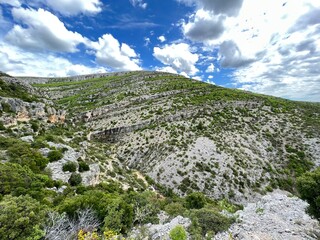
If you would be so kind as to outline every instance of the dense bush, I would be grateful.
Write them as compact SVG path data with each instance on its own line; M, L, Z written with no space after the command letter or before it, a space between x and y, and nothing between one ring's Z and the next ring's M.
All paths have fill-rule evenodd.
M117 194L108 194L102 191L98 190L93 190L91 191L86 191L83 195L79 195L72 197L67 198L59 207L59 212L66 212L70 217L74 217L78 209L92 208L97 214L99 221L103 223L105 228L118 232L122 232L123 233L129 230L132 226L134 213L132 205L126 202L124 197L122 197Z
M185 200L186 200L186 207L189 209L199 209L204 207L206 203L206 200L204 194L199 192L195 192L188 195L187 196Z
M46 191L45 187L53 187L54 181L50 179L47 175L36 174L31 171L27 166L22 167L21 165L12 163L0 163L0 194L2 195L9 194L13 195L18 196L22 194L28 194L35 198L40 200L45 197Z
M0 149L5 150L9 149L7 148L18 142L20 142L13 138L9 138L1 136L0 137Z
M72 173L72 174L69 179L68 182L71 186L76 186L78 185L82 182L82 178L80 174L78 173Z
M37 201L29 196L24 196L16 197L9 195L5 195L0 204L0 239L4 239L11 240L15 239L19 240L32 239L40 239L44 236L44 232L40 228L41 224L42 224L45 217L45 210L43 206Z
M306 200L310 205L309 210L309 212L317 218L320 219L320 167L318 167L315 171L306 173L297 179L297 187L302 199Z
M192 221L191 230L191 232L195 233L200 232L201 235L204 236L208 233L211 232L215 233L227 230L233 222L234 220L223 215L213 210L209 209L202 208L197 210L192 210L190 217Z
M89 165L83 161L80 161L78 162L79 166L79 172L83 172L91 170L90 169Z
M77 169L77 164L74 162L68 161L70 162L68 162L64 164L62 169L63 169L64 172L68 171L71 172L75 172Z
M48 159L42 156L42 154L35 149L32 148L30 144L23 142L17 142L8 148L7 153L9 157L11 162L16 163L17 163L23 166L27 166L33 171L37 173L41 172L46 167L48 163Z
M60 152L62 151L57 150L53 150L48 153L48 158L50 162L52 162L60 160L63 156L64 155Z
M34 132L38 132L40 128L39 123L37 121L33 120L30 121L31 127L31 128Z

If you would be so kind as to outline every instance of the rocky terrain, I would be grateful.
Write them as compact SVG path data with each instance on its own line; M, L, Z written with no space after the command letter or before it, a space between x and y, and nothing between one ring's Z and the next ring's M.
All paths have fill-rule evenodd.
M4 74L1 76L0 105L1 137L15 138L37 149L42 156L50 160L45 169L53 180L68 183L74 174L79 174L83 186L96 186L105 182L119 185L125 191L129 189L140 191L147 189L157 193L161 189L183 197L192 192L201 192L214 201L225 199L231 202L245 205L244 209L233 214L237 220L228 231L216 235L214 239L319 239L319 227L316 220L311 219L305 212L308 203L278 190L282 189L297 195L296 178L320 165L320 104L295 102L238 90L227 89L168 73L150 72L141 71L79 76L68 78L13 78ZM170 230L178 224L188 228L191 220L184 217L174 217L156 224L145 224L150 239L168 239ZM1 150L2 162L7 162L10 157L5 150ZM56 192L64 192L66 186L50 188ZM139 229L131 234L141 234Z
M268 191L279 187L290 190L290 184L301 169L309 169L319 165L320 160L318 152L320 148L319 131L319 105L294 102L237 90L230 90L189 79L174 74L151 72L126 72L122 73L59 79L28 78L23 80L33 85L46 101L53 101L58 108L68 112L68 119L75 124L83 124L89 140L103 142L110 147L110 158L133 169L137 169L158 182L167 186L182 195L191 190L202 191L212 198L228 198L242 203Z
M303 239L319 239L320 235L319 222L307 215L305 211L308 205L306 202L285 192L276 191L276 192L271 193L264 196L257 202L247 204L244 209L237 212L238 218L237 223L233 224L227 232L217 234L214 239L217 240L225 240L230 239L230 235L235 239L249 240L254 239L264 239L262 240L273 239L285 240L288 239L296 240Z
M287 192L277 190L264 196L256 202L247 204L243 210L237 211L234 215L238 220L225 232L219 233L212 238L214 240L228 240L232 239L237 240L250 240L254 239L265 240L274 240L272 239L283 240L291 239L294 240L315 240L320 238L320 230L318 221L310 217L305 211L308 205L307 203L298 198L293 196ZM171 230L178 225L184 226L187 230L191 223L189 219L179 216L171 220L166 219L163 223L155 225L149 224L143 226L140 230L138 229L133 230L131 236L135 239L142 235L142 230L146 232L144 234L153 240L160 239L170 240L169 235L170 230Z

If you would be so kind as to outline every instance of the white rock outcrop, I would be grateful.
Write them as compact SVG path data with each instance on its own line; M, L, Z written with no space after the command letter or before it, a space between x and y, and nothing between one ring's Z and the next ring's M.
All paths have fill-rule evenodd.
M233 224L227 232L217 234L214 238L214 240L229 240L231 235L233 240L254 240L252 239L261 240L315 240L320 238L320 227L318 221L310 217L305 211L308 206L306 202L296 197L292 197L285 192L281 191L276 191L262 197L261 200L255 203L249 203L242 211L238 211L239 218L237 223Z

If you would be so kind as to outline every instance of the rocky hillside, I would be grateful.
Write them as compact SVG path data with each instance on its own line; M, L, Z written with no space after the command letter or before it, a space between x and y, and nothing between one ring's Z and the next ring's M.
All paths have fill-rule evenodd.
M180 195L193 191L201 191L213 198L227 198L237 202L245 202L256 195L277 188L295 191L295 179L304 172L320 165L320 104L295 102L238 90L232 90L189 79L173 74L153 72L124 72L112 74L83 76L72 78L51 79L33 78L20 79L31 84L46 101L53 101L54 106L66 112L68 121L83 128L89 140L102 142L109 148L108 157L112 160L133 169L137 169L157 182L171 188Z
M172 239L250 239L254 238L273 239L317 239L320 235L318 222L305 214L308 203L277 190L281 189L299 195L296 188L303 185L301 196L310 201L312 212L316 217L318 189L317 180L320 176L320 167L316 172L304 174L320 165L320 104L296 102L211 85L172 74L155 72L122 72L66 78L14 78L0 72L0 223L0 239L111 239L115 236L139 239L171 239L173 233L180 237ZM27 206L26 210L21 211L21 206ZM25 228L22 233L20 220Z

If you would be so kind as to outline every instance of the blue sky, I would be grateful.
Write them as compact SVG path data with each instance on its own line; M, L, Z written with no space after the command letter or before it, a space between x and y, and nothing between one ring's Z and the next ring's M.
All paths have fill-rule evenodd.
M159 1L152 0L0 0L0 70L16 76L64 76L115 71L146 70L167 71L203 81L227 87L235 88L297 100L320 101L320 1L310 0L166 0Z

